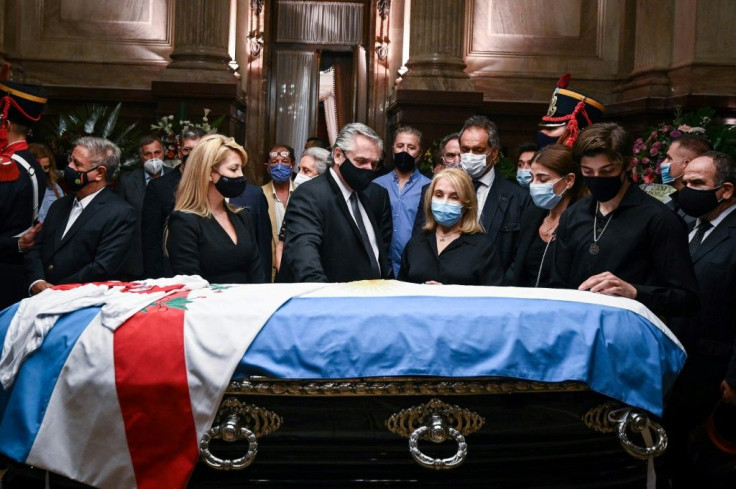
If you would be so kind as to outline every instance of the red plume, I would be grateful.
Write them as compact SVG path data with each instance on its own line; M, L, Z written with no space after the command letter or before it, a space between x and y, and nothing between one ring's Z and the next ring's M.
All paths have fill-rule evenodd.
M565 73L558 81L556 85L557 88L561 88L563 89L567 88L568 85L571 77L570 73Z

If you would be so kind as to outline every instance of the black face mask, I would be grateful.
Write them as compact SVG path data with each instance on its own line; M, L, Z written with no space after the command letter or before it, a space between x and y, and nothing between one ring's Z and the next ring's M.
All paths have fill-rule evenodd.
M358 168L346 157L345 161L339 166L340 174L348 185L355 191L359 192L367 188L375 177L375 172L372 170L362 169Z
M560 138L559 136L549 136L541 132L538 132L536 138L537 145L539 150L547 146L557 143Z
M416 163L414 158L407 152L401 152L399 153L395 153L393 156L394 165L396 169L403 173L413 172L416 167Z
M620 175L616 176L610 177L589 177L583 176L583 182L589 189L594 198L599 202L606 202L612 199L617 195L623 184L623 182Z
M227 198L233 198L237 197L243 193L246 187L247 182L245 176L231 178L222 175L215 185L216 188L220 194Z
M67 166L64 170L63 174L63 178L65 183L67 187L71 192L75 192L80 190L88 184L90 183L88 173L96 169L96 167L89 170L85 172L79 172Z
M718 206L720 202L716 195L717 191L721 186L705 190L691 188L686 186L677 193L677 201L679 206L685 213L693 217L700 217L707 214Z

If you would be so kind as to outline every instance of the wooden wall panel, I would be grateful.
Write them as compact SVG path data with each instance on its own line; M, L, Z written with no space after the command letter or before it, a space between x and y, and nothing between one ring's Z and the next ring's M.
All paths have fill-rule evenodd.
M552 2L544 0L473 0L468 3L466 56L467 72L475 82L476 89L483 92L485 100L520 100L537 101L548 100L555 81L564 72L572 72L575 88L581 87L591 95L606 99L621 76L622 36L622 23L626 3L616 0L556 0Z
M78 85L133 87L149 87L156 72L168 64L173 41L173 24L174 0L26 0L15 4L15 17L20 22L14 30L6 48L13 59L22 59L28 82L59 85Z

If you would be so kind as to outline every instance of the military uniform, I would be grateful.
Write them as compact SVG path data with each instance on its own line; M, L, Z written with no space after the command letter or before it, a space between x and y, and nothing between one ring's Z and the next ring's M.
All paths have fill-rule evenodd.
M27 86L3 80L0 85L0 270L0 310L27 296L23 283L23 254L19 251L18 242L20 236L35 224L46 187L46 177L40 165L29 151L26 142L22 140L7 144L7 120L29 126L39 120L46 101L43 94Z

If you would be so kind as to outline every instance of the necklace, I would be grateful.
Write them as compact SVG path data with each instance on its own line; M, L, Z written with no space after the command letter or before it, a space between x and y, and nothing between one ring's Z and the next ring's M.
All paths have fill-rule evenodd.
M596 210L594 218L593 237L593 243L589 247L589 254L595 255L599 253L600 249L599 245L597 243L600 239L606 230L613 217L613 212L610 213L603 228L599 235L597 232L597 218L599 210L599 204L597 201L596 206Z
M540 230L545 237L548 237L553 234L553 233L558 225L558 221L554 223L546 229L542 229L540 225ZM545 220L547 220L547 218L551 218L549 214Z
M460 235L460 231L453 231L453 232L445 234L446 235L441 235L438 233L436 233L437 237L438 237L440 242L445 242L447 238L452 236L456 234Z

